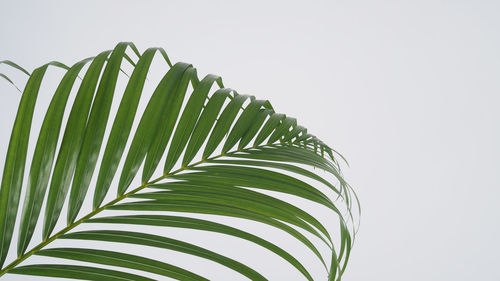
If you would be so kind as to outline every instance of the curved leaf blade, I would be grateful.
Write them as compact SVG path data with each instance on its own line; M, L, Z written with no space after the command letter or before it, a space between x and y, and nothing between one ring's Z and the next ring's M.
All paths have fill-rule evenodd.
M187 147L185 153L182 164L183 166L187 166L191 162L198 152L209 133L212 128L226 98L228 98L232 90L228 88L223 88L215 92L210 99L197 122L190 139Z
M268 280L257 272L245 265L234 260L216 253L189 243L178 240L160 236L149 234L135 232L117 231L107 230L109 231L84 231L67 234L61 237L63 239L76 239L104 241L142 245L167 249L181 252L204 258L218 263L236 271L249 278L252 280L263 281Z
M9 143L2 179L0 193L0 267L3 265L10 245L19 203L24 173L27 150L32 120L34 109L40 86L48 65L47 64L34 70L27 83L21 99Z
M47 239L53 230L58 219L76 166L77 159L83 139L83 133L87 122L87 118L99 77L105 61L111 51L105 51L96 56L90 65L82 81L74 102L68 119L52 176L46 206L42 238Z
M187 69L191 67L189 64L181 63L177 63L166 73L156 88L142 116L128 152L125 161L120 178L118 186L118 194L122 195L131 183L144 159L156 134L157 125L160 121L160 117L162 113L167 101L166 97L169 97L165 93L171 92L174 88L179 80Z
M289 128L296 125L297 123L296 118L286 117L283 121L275 130L271 136L269 137L268 144L271 144L275 142L282 137L288 134L289 132Z
M1 62L0 60L0 64L4 64L9 65L9 66L14 68L24 73L28 76L30 76L30 73L22 67L15 63L9 60L2 60Z
M102 202L108 190L115 175L129 136L136 113L138 104L143 90L147 74L155 54L159 50L156 48L150 48L144 52L133 71L122 98L110 133L101 164L95 189L93 205L96 209Z
M225 153L229 151L241 138L246 132L251 125L255 117L258 114L260 107L266 104L269 105L269 101L257 100L253 100L246 107L243 111L241 115L236 122L228 136L224 145L221 152Z
M122 60L125 54L125 50L130 43L119 43L112 52L109 60L103 73L97 92L95 96L85 130L83 141L78 158L70 194L67 218L68 224L74 222L81 207L90 183L101 147L110 111Z
M277 228L287 233L301 242L313 252L323 264L326 268L326 265L320 253L311 241L295 229L286 224L272 218L264 216L260 214L239 208L204 202L197 202L195 203L186 201L172 202L164 202L151 200L149 201L144 201L125 203L115 205L109 208L111 210L147 211L166 211L190 213L206 214L226 216L246 219L263 223Z
M189 67L179 81L173 91L166 93L166 103L160 118L161 121L156 128L156 134L147 153L142 176L142 181L146 182L150 179L156 168L163 154L168 143L179 114L189 82L193 80L197 80L195 68Z
M18 91L22 93L22 92L18 87L9 77L2 73L0 73L0 77L4 78L5 80L15 87Z
M38 265L30 265L18 267L10 271L10 273L15 274L29 275L75 279L88 280L119 281L155 281L152 279L128 273L112 270L93 267L72 265L36 264Z
M254 146L258 146L259 145L271 134L273 130L275 130L277 126L279 126L280 122L286 117L284 114L280 114L276 113L271 115L271 116L261 129L254 142Z
M240 165L251 166L264 167L275 168L288 171L308 177L324 184L334 191L337 195L341 197L342 195L338 189L332 184L325 179L318 175L300 167L288 164L283 163L279 163L267 161L240 160L215 159L213 160L208 160L207 163L216 163L234 165Z
M163 203L183 201L186 202L202 202L243 209L248 211L280 220L297 226L311 233L321 239L329 246L328 242L310 225L314 226L329 238L329 234L321 223L302 210L290 204L276 198L267 195L233 186L215 186L206 187L199 183L198 187L190 188L185 186L181 189L170 187L167 185L163 185L164 188L174 189L172 191L144 193L131 195L131 198L153 199Z
M268 170L258 168L242 167L233 167L220 165L210 165L212 166L195 167L191 169L201 172L179 174L171 176L171 178L183 180L189 180L201 182L227 183L237 185L282 192L298 196L321 204L336 210L328 197L320 191L308 184L300 180L284 174Z
M164 174L169 173L177 161L186 145L201 112L204 102L207 98L211 87L216 81L220 87L223 87L221 77L214 75L207 75L199 84L193 92L186 105L178 124L169 149L164 168Z
M263 109L259 111L259 112L252 122L252 124L241 139L238 146L238 150L242 150L246 145L248 145L258 132L268 115L271 115L275 111L271 109Z
M70 92L77 77L83 66L89 62L92 58L81 61L72 66L64 76L61 81L53 97L46 114L40 131L31 165L26 194L23 206L19 231L18 248L18 255L24 253L32 237L41 209L53 164L57 143L59 137L62 120L66 105Z
M203 159L207 158L213 153L224 137L228 132L233 122L241 107L248 97L247 95L236 95L229 103L223 111L220 116L216 124L206 145L205 149L203 153Z
M301 263L290 254L281 248L270 242L257 236L247 232L222 224L205 220L194 218L176 216L154 215L131 215L129 216L121 216L97 218L87 222L92 223L107 223L122 224L145 225L162 226L193 229L220 233L240 238L252 242L269 250L278 255L287 261L303 274L308 280L313 280L310 274Z
M94 249L70 248L54 248L50 249L42 250L36 254L42 256L61 258L107 265L129 268L153 273L180 280L190 281L209 280L201 276L176 266L147 258L118 252Z

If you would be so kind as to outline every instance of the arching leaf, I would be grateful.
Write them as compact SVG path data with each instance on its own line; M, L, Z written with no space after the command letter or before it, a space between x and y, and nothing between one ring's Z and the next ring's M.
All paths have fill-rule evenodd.
M299 256L293 256L286 246L279 246L257 231L257 226L264 224L277 230L301 245L325 268L324 280L341 280L349 260L360 213L358 198L343 176L340 164L347 161L341 155L308 131L292 117L276 112L269 101L238 93L230 88L225 88L219 76L210 74L199 80L196 68L187 63L172 63L162 48L148 48L142 55L132 43L118 43L115 48L79 62L70 67L58 62L51 62L36 69L31 74L13 62L0 61L29 75L21 97L8 148L0 191L0 275L15 274L89 280L153 280L140 272L181 280L208 280L189 264L179 266L169 255L154 260L147 252L131 252L127 246L167 249L218 263L251 280L266 280L266 272L261 272L227 254L222 255L201 245L171 238L168 231L160 232L164 228L218 233L232 236L257 245L280 258L301 277L310 280L316 279ZM49 64L66 70L42 116L43 122L37 136L31 126L40 87ZM169 67L152 93L145 94L147 79L157 51ZM228 223L215 222L215 218L230 218L244 222L255 221L255 229L243 230ZM77 246L53 248L54 242L63 239L78 240ZM34 256L55 258L44 264L24 264ZM130 63L131 75L120 76L122 62ZM161 175L153 177L166 153L166 157ZM150 96L144 109L140 107L143 96ZM4 264L12 250L18 256ZM92 200L92 209L84 209L86 200ZM321 219L317 216L311 205L321 209ZM120 243L123 247L110 249L109 243ZM13 235L15 223L19 224L19 235ZM42 238L35 235L37 227L42 228ZM296 206L295 199L311 204ZM37 142L34 148L30 148L30 137ZM82 229L85 224L92 224L93 230ZM116 188L113 184L116 174L120 174ZM136 56L131 57L126 53L129 47ZM64 263L68 261L86 263L82 265ZM114 96L121 101L113 107ZM28 163L30 167L28 175L24 169ZM26 175L28 182L24 188L23 179ZM131 185L136 180L141 180L138 186ZM110 194L113 187L117 189L117 194ZM257 262L266 263L265 256ZM136 175L142 166L142 175ZM30 159L28 151L34 151Z

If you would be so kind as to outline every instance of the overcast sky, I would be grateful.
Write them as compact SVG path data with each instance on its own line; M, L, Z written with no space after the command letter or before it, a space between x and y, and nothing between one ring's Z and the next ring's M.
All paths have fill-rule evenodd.
M344 154L352 165L345 170L346 177L360 197L363 211L360 229L344 281L382 280L387 281L500 280L500 222L500 181L499 176L500 160L500 2L496 1L241 1L27 1L17 0L0 2L0 59L11 59L30 70L51 60L58 60L69 64L115 46L119 41L134 41L141 51L153 46L164 47L173 60L193 63L201 74L214 73L222 76L226 85L246 94L269 99L277 110L295 117L314 134ZM5 80L0 80L1 104L2 155L4 155L19 95ZM1 65L0 73L13 72ZM14 275L5 280L23 280ZM273 276L281 276L289 276L278 271Z

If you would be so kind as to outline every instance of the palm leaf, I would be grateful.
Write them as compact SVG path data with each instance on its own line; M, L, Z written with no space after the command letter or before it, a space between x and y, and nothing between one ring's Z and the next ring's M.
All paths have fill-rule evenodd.
M225 88L219 75L208 75L200 80L194 67L185 63L172 64L162 48L149 48L141 55L133 43L119 43L115 48L78 62L69 67L54 61L35 69L31 74L13 62L1 62L29 74L29 78L23 90L6 157L0 192L0 274L18 274L90 280L152 280L126 271L131 269L182 280L208 280L194 271L171 264L166 260L154 260L149 257L127 253L126 246L117 251L85 247L52 248L53 241L67 239L89 241L102 241L167 249L207 259L231 269L252 280L266 280L266 275L234 259L185 241L148 233L126 230L126 225L169 227L221 233L251 242L268 250L290 264L307 280L314 280L299 258L264 237L226 224L190 216L200 214L239 218L269 225L291 236L310 250L327 271L329 280L340 280L346 268L358 224L359 202L353 190L343 178L338 159L345 160L341 155L299 125L296 119L276 112L269 102ZM27 183L23 188L32 121L40 86L50 64L67 70L53 95L43 120L31 160ZM139 104L151 65L158 52L171 68L162 77L142 113ZM338 219L339 231L333 231L309 211L289 202L280 195L306 200L325 208ZM33 255L83 262L89 265L61 264L22 264ZM121 95L117 89L123 61L129 62L133 70ZM6 264L13 240L17 242L17 257ZM111 107L116 94L121 99L115 113ZM66 203L66 226L56 228L62 219ZM97 230L80 230L81 224L94 225ZM136 63L127 53L130 48L139 58ZM141 167L140 185L132 186ZM84 208L86 200L91 200L93 208L89 211ZM120 224L120 230L108 230L104 227ZM163 170L154 177L165 154ZM35 237L37 225L42 228L41 238ZM115 178L117 195L110 194ZM106 139L107 123L110 118L111 127ZM322 255L320 249L327 249L329 256ZM75 83L83 71L82 83ZM73 88L76 93L74 99L69 99ZM19 224L19 232L15 231L16 220ZM124 210L134 214L123 215ZM185 216L164 213L174 212ZM7 76L1 76L13 84ZM28 250L30 243L36 245Z

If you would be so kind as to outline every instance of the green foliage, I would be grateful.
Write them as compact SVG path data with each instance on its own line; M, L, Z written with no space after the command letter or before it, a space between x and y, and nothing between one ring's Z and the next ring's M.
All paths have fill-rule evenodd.
M238 261L191 243L148 233L118 230L78 230L79 225L126 225L172 227L222 233L249 241L269 250L289 263L309 281L313 278L298 258L260 236L207 219L193 218L189 214L206 214L239 218L263 223L287 233L311 250L328 272L329 280L340 280L346 268L356 231L359 205L355 194L343 178L337 158L344 158L297 123L296 119L276 112L268 101L240 94L224 86L220 77L210 74L199 81L195 67L185 63L172 64L162 48L149 48L141 55L133 43L120 43L113 49L76 63L71 68L54 61L35 69L31 74L13 62L5 61L0 62L28 74L29 78L24 88L10 139L0 190L0 277L6 273L94 280L151 280L122 270L134 269L182 280L207 280L196 273L162 261L126 253L126 246L119 252L104 249L78 248L49 248L53 241L63 239L105 241L169 249L207 259L227 267L253 280L266 280L265 275ZM27 185L23 187L32 120L39 90L50 65L65 69L66 73L59 83L44 117L30 164ZM340 230L334 234L309 212L273 195L267 191L295 196L326 207L338 218ZM170 68L159 82L143 112L138 113L139 104L152 62L156 53L160 53ZM133 68L115 115L112 105L122 67L127 61ZM21 265L31 255L44 256L89 263L94 265L49 264ZM304 232L317 237L332 254L325 257ZM42 226L41 242L29 250L37 224ZM17 241L17 258L5 265L12 241ZM116 197L109 202L105 201L115 177L118 181ZM56 232L65 203L68 207L65 227ZM92 195L93 210L84 213L83 202ZM161 177L153 178L164 155L166 156ZM142 166L141 186L131 186ZM130 48L139 59L135 63L126 53ZM107 140L105 136L109 117L113 119ZM317 170L323 170L336 180L328 180ZM186 216L165 215L165 212L185 213ZM319 189L317 185L327 186L330 195ZM74 87L76 94L75 99L68 99ZM10 83L15 84L5 74L0 75ZM137 213L126 216L119 210ZM92 177L96 177L95 187L91 187ZM18 234L14 230L16 220L19 225ZM68 109L70 113L65 121L64 114ZM24 187L26 196L20 198ZM44 214L40 217L44 203Z

